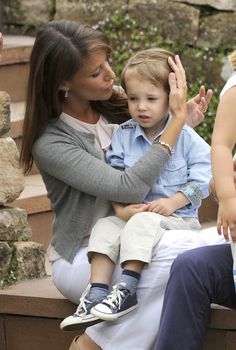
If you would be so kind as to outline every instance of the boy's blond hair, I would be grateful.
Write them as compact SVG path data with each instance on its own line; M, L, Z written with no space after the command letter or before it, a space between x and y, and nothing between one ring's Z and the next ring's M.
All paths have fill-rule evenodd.
M166 50L158 48L152 48L144 50L138 52L133 56L129 59L123 70L121 74L121 84L125 91L126 90L125 77L125 73L130 69L135 69L135 74L143 80L147 80L156 86L163 86L167 93L169 93L169 84L168 79L169 75L172 70L168 63L168 57L174 58L174 54Z
M236 69L236 50L234 50L228 57L229 61L235 71Z

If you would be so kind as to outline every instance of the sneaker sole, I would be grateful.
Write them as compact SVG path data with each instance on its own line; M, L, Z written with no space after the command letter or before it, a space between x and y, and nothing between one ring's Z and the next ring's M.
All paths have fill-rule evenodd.
M95 307L91 309L90 313L95 316L102 320L107 321L113 321L119 318L120 317L125 315L137 308L138 304L135 305L124 311L120 312L116 314L106 314L99 311L95 309Z
M64 325L63 322L63 320L61 324L60 325L60 329L63 331L74 331L83 330L98 323L103 322L103 320L96 317L95 319L95 317L89 320L83 320L78 323L79 322L66 322L68 323Z

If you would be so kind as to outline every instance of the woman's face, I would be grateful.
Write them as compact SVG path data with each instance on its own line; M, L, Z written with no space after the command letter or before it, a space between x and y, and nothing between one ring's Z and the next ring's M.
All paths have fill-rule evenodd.
M108 62L106 52L102 51L94 52L92 56L74 76L73 79L68 82L69 91L69 95L75 96L77 99L85 101L108 100L111 96L114 83L115 75Z

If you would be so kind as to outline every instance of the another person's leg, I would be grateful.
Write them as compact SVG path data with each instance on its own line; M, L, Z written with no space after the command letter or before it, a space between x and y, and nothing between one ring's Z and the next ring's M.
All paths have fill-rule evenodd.
M232 269L233 264L232 259L231 249L229 244L222 244L222 245L202 247L189 251L178 256L172 265L170 277L166 289L157 342L155 350L201 350L206 332L210 314L210 304L213 303L222 305L227 307L236 308L236 297L233 280Z
M231 247L233 262L233 276L234 282L235 292L236 290L236 244L235 242L231 242Z

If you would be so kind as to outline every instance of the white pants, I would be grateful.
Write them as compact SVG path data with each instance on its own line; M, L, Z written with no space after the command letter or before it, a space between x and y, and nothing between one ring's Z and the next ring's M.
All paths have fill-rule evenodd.
M158 330L165 288L169 275L170 268L177 255L191 249L206 245L225 243L224 237L217 234L216 228L210 228L199 232L186 230L175 230L165 231L158 244L154 247L152 259L147 268L144 268L138 287L137 292L139 303L137 309L113 322L104 322L91 327L87 328L86 333L104 350L153 350ZM87 260L87 248L81 248L75 258L73 264L70 264L64 260L60 259L53 263L53 279L56 286L66 298L78 304L82 292L87 285L90 273L90 266ZM121 269L117 267L113 275L112 285L120 279Z

